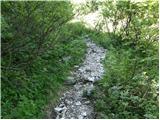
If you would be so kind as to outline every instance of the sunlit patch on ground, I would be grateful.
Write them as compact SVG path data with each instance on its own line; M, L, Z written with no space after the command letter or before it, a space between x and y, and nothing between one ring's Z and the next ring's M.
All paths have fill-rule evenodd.
M100 9L96 10L98 11L87 13L89 14L81 14L75 15L74 19L73 19L69 22L73 23L78 22L83 22L86 27L92 29L97 29L98 24L102 22L103 18L102 14L102 10ZM104 24L101 30L103 31L101 32L111 32L113 31L113 27L112 22L108 21L107 21L105 26ZM73 5L78 7L79 6L86 4L87 1L85 0L71 0L71 2Z

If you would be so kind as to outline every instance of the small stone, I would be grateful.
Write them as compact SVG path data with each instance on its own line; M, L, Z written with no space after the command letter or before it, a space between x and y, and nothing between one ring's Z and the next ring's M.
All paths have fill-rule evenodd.
M86 117L88 115L86 114L88 113L84 112L83 111L82 116Z
M82 98L82 100L87 100L87 98Z
M75 103L77 106L81 105L81 102L79 101Z
M73 80L75 78L70 76L69 76L68 75L67 80Z
M80 66L76 65L73 67L77 68Z
M92 77L88 77L88 79L86 80L93 82L94 82L94 78Z
M70 85L74 85L76 82L76 80L74 79L75 78L70 76L66 78L68 79L65 81L65 84Z
M89 102L91 101L87 101L83 103L88 104L91 103Z
M57 112L60 112L64 109L62 108L57 107L53 109Z
M60 104L59 107L64 107L64 104Z

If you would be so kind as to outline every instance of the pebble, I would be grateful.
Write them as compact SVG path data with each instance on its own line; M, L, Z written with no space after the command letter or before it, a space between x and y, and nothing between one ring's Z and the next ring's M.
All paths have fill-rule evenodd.
M82 116L86 117L88 115L86 114L88 113L84 112L83 111Z
M77 106L81 105L81 102L79 101L75 103Z
M88 79L86 80L93 82L94 82L94 78L92 77L88 77Z
M53 109L57 112L60 112L64 109L62 108L57 107Z
M90 101L85 101L84 104L90 104Z
M64 107L64 104L60 104L59 107Z
M80 66L76 65L73 67L77 68Z

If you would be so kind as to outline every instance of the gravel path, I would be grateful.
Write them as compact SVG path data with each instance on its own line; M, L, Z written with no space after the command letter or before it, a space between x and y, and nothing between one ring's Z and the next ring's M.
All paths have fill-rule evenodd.
M93 105L89 99L87 99L87 96L90 96L94 87L93 83L96 81L101 79L104 73L104 69L102 63L101 64L102 61L105 57L105 49L101 47L98 46L94 43L88 38L85 39L88 48L87 49L86 57L83 63L79 66L74 66L78 68L77 69L76 71L72 72L71 76L69 76L67 81L69 81L68 84L74 84L73 88L68 91L66 91L60 99L60 101L57 107L53 109L56 114L54 117L57 119L93 119L94 117L94 110Z

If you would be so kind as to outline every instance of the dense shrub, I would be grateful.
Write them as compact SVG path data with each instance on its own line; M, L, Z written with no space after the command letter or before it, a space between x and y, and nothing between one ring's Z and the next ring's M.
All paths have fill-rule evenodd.
M55 101L58 96L58 92L63 84L62 84L71 69L72 69L73 65L80 63L83 57L86 48L85 44L82 40L82 32L78 29L76 24L66 24L73 17L72 11L72 7L69 2L62 1L46 2L18 2L2 2L2 68L2 82L2 98L1 96L2 104L2 118L42 118L46 114L44 109L50 101Z
M104 61L106 72L103 79L99 83L95 90L94 98L96 101L95 108L97 112L97 118L111 118L115 119L122 118L158 118L159 115L158 110L159 109L158 102L158 26L157 28L158 20L158 12L153 12L158 10L158 2L156 1L132 2L128 0L126 1L115 1L117 2L109 1L105 1L102 5L102 14L104 18L100 24L103 28L102 23L105 27L111 22L113 26L113 31L108 31L108 33L104 33L100 32L94 34L90 34L94 41L98 43L107 49L108 49L105 61ZM121 27L117 26L121 24Z
M99 113L98 112L97 118L151 118L158 118L158 89L157 85L158 79L158 73L156 70L157 64L151 66L149 66L153 68L149 69L145 68L145 64L141 64L140 60L144 60L141 58L132 59L132 49L128 50L123 49L116 51L118 50L113 48L109 51L108 51L106 59L104 63L106 69L106 73L104 77L99 83L95 92L96 102L96 108Z
M57 35L56 35L62 26L72 18L72 9L71 5L67 2L58 2L54 1L56 2L2 2L2 68L5 69L12 69L29 67L33 60L36 60L36 57L42 55L45 51L47 49L50 47L54 47L56 40ZM6 58L10 58L11 59L6 59Z

